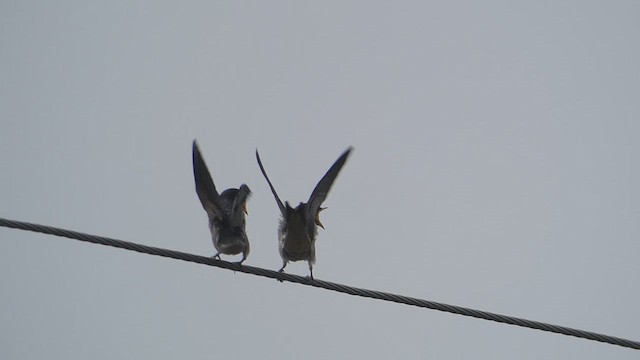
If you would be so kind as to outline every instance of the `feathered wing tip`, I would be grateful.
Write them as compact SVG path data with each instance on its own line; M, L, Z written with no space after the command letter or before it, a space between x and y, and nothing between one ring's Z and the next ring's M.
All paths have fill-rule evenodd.
M203 207L210 217L215 216L222 220L224 214L219 205L219 196L209 171L198 147L196 140L194 140L192 147L192 156L193 168L196 192Z
M324 202L334 182L353 149L351 146L345 150L329 169L318 183L312 193L308 201L309 207L309 215L312 221L320 222L317 216L319 213L321 204Z
M267 182L275 199L280 210L282 215L286 217L286 209L279 197L266 172L263 166L257 149L256 150L256 158L261 171Z

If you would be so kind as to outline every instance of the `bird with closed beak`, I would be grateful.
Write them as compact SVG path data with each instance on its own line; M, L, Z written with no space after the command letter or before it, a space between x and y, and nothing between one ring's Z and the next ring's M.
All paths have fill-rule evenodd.
M313 266L316 260L315 247L318 225L324 229L319 217L321 211L325 209L321 207L327 196L331 187L353 148L349 147L340 156L317 184L306 204L302 202L293 209L288 202L282 203L263 166L257 149L256 156L259 167L269 186L274 196L281 213L281 218L278 231L279 251L283 264L279 272L283 272L289 261L307 260L309 266L310 274L310 279L313 279Z
M240 264L247 259L250 249L249 241L245 231L245 214L248 214L246 204L252 193L246 184L241 185L239 189L229 188L219 195L195 140L192 147L192 158L196 192L201 203L208 216L210 230L214 247L217 252L212 258L220 259L220 254L231 255L242 254L242 260L237 264Z

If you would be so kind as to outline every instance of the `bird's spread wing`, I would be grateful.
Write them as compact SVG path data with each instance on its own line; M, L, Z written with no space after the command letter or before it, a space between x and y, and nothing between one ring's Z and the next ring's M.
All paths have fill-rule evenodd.
M311 195L308 202L309 208L308 216L310 221L316 221L316 216L321 205L325 200L332 185L341 169L345 163L349 155L354 148L350 147L343 152L319 182L316 186Z
M257 161L262 173L266 180L274 196L282 215L286 217L286 209L276 192L276 191L267 175L265 170L263 166L257 149L256 150L256 155Z
M213 181L195 140L194 139L192 150L193 167L196 191L202 205L210 218L215 216L223 220L224 214L219 203L219 195L216 189Z

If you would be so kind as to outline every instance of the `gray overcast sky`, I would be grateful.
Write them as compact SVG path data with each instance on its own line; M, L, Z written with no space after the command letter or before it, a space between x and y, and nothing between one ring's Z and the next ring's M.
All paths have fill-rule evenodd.
M205 216L194 190L191 163L191 141L196 137L219 189L247 184L252 188L247 229L253 249L246 264L278 270L281 264L276 245L277 207L254 160L257 147L283 201L305 201L318 180L347 145L356 147L330 193L317 242L317 278L640 340L640 260L640 164L640 3L635 1L321 2L1 1L0 12L0 217L40 223L208 256L214 253ZM638 351L553 334L287 284L224 270L0 227L0 358L7 359L345 358L526 359L638 359ZM286 268L291 273L307 275L306 263L297 262Z

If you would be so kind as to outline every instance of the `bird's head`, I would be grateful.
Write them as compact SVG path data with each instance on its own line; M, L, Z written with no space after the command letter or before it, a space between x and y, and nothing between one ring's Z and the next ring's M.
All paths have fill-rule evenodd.
M237 197L241 202L242 206L242 212L247 215L248 215L247 204L249 198L251 197L252 193L248 186L246 184L242 184L238 190Z

